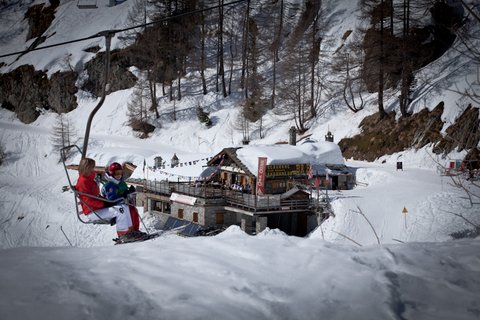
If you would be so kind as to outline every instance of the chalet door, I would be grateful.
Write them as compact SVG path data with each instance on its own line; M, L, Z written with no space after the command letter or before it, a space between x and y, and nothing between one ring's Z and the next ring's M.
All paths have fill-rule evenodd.
M240 175L240 179L239 183L241 186L245 186L246 184L246 177L242 175L241 177Z
M298 213L297 218L297 226L296 235L299 236L305 236L307 233L308 218L306 213Z
M333 176L332 179L332 190L337 190L338 188L338 176Z

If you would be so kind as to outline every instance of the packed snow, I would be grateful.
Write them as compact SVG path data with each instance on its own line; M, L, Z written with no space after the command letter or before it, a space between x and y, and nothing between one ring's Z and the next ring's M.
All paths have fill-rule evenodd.
M62 190L67 184L65 172L50 142L55 115L46 111L31 126L20 123L12 112L0 108L0 139L7 156L0 169L0 319L340 319L480 319L480 242L476 239L453 240L450 234L471 228L457 213L479 224L478 208L470 207L461 190L454 188L438 167L446 166L450 159L462 158L465 153L452 153L446 158L434 156L430 147L385 156L372 163L338 158L337 148L317 149L312 152L332 152L335 160L355 169L358 184L353 190L319 193L318 197L330 197L334 214L306 238L289 236L278 230L268 230L251 237L234 225L215 237L183 238L167 231L151 241L114 246L111 240L115 235L114 227L81 224L76 218L72 192ZM130 89L110 94L93 121L88 153L100 165L115 161L130 161L137 165L133 178L182 180L199 177L208 159L227 147L241 147L242 133L234 127L237 97L223 99L212 93L201 97L188 97L176 102L176 110L184 110L182 121L166 121L149 139L139 140L125 124ZM81 38L103 30L122 26L130 0L110 10L106 0L99 2L97 11L80 11L75 8L75 1L61 1L58 13L62 17L49 31L48 44L68 39L73 34ZM439 62L422 70L422 77L432 83L431 87L418 88L413 108L434 107L441 101L458 101L458 93L446 90L436 97L435 83L448 87L461 80L458 65L469 66L452 50ZM311 128L311 140L321 141L329 129L334 133L336 142L357 132L359 123L364 116L375 111L373 103L357 114L335 109ZM61 59L70 52L74 63L89 60L80 50L102 42L97 40L69 47L26 55L12 65L31 63L50 72L62 68ZM251 147L240 150L241 156L255 166L258 150L268 148L277 142L288 141L288 130L293 123L276 123L273 114L265 118L266 139L253 139ZM82 137L89 113L99 101L80 91L77 96L79 107L66 115L75 125L78 135ZM347 30L356 24L354 10L345 2L338 3L335 30ZM188 115L199 102L210 111L215 125L208 129ZM18 37L26 32L19 12L0 22L2 35L10 28ZM12 34L11 41L1 45L0 54L22 49ZM155 217L139 208L148 231L156 231ZM298 145L299 153L289 153L289 158L311 153L315 144ZM160 156L167 162L165 169L153 169L154 159ZM451 108L443 115L449 124L459 113ZM168 164L175 153L183 167L170 168ZM172 107L170 102L161 100L166 116ZM403 162L403 170L396 170L397 161ZM79 154L69 161L79 163ZM70 171L75 180L78 173Z

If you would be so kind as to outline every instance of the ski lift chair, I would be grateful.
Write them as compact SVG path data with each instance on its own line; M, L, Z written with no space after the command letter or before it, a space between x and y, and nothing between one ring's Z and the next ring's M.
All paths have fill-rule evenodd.
M70 188L74 192L75 205L77 217L79 221L85 224L108 224L113 226L116 222L116 218L108 219L104 219L99 216L95 210L94 210L86 203L81 199L80 195L107 202L114 204L117 202L113 201L110 201L104 198L99 197L78 191L72 183L68 171L67 166L65 162L69 153L71 149L76 148L81 155L80 148L76 145L71 145L65 147L60 150L61 159L63 164ZM91 210L91 214L95 214L100 220L91 221L87 219L82 219L83 211L81 205L83 204Z

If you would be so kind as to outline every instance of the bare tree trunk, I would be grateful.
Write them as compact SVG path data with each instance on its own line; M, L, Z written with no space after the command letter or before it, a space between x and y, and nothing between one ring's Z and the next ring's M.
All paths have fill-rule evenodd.
M318 53L316 46L317 46L316 35L316 31L318 18L318 14L314 20L312 27L312 34L311 45L312 47L310 51L310 71L311 75L310 84L310 114L313 119L317 116L315 105L315 74L316 56Z
M400 111L403 116L408 116L408 109L410 97L410 87L413 81L413 77L411 65L407 56L407 43L409 35L409 12L410 0L403 0L403 20L402 57L401 55L402 61L401 86L400 102L399 100L400 107Z
M384 65L385 61L384 56L384 0L381 0L381 8L380 13L381 11L380 24L380 59L379 68L378 91L378 105L380 117L382 118L386 115L384 107L383 99L384 93Z
M272 87L271 108L273 109L275 106L276 89L277 71L277 62L280 60L279 55L279 50L281 43L281 37L283 30L283 20L284 2L285 1L281 0L279 6L280 6L279 19L279 23L276 35L275 36L272 50L273 52L273 69L272 82L273 80Z
M249 33L248 35L249 30L249 26L248 25L249 21L250 5L250 0L247 0L247 5L244 22L242 52L242 69L240 83L240 87L245 89L246 85L246 78L245 80L247 69L247 48Z
M180 101L182 97L181 90L181 76L179 73L178 77L177 92L178 92L177 96L177 100Z
M394 5L393 0L388 0L390 5L390 29L391 27L390 33L393 37L394 33Z
M201 39L201 43L200 72L201 77L203 94L205 95L209 92L207 90L207 86L205 76L205 70L206 66L205 59L206 61L205 52L205 35L206 37L205 30L205 18L203 13L202 11L201 18L201 36L200 34Z
M232 94L231 93L231 90L233 75L234 62L233 43L234 38L233 37L233 32L230 32L230 68L229 72L228 91L228 95Z
M276 70L277 62L275 56L275 50L273 53L274 56L273 61L272 80L272 88L271 105L272 110L275 106L276 87Z
M151 103L151 109L156 112L155 113L157 119L160 117L158 109L158 105L156 97L156 84L152 79L151 73L149 69L147 71L147 78L149 90L150 99Z
M223 0L219 0L219 36L218 34L219 40L218 39L219 45L219 53L218 51L219 59L219 71L221 79L223 96L227 97L226 85L225 81L224 60L224 54L223 35L223 31L224 15L223 6L224 2Z
M355 101L355 94L353 88L353 79L351 78L350 71L351 67L350 66L350 57L347 53L345 64L346 62L346 77L343 92L343 97L346 104L349 109L356 113L364 108L364 102L361 91L361 85L358 91L358 95L360 99L360 104L358 107Z

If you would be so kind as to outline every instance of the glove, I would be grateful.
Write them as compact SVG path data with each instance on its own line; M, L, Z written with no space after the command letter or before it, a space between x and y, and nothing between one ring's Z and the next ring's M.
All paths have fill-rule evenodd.
M136 192L136 188L132 185L131 185L128 190L125 191L124 196L126 198L128 198L131 194Z
M111 202L105 201L104 201L104 208L108 208L113 206L116 204Z

